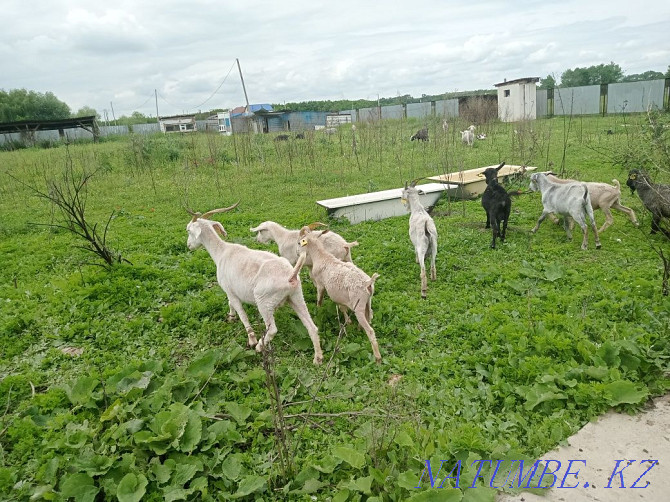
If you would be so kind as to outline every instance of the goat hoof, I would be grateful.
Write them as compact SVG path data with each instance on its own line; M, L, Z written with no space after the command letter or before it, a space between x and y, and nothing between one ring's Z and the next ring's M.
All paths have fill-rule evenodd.
M596 249L601 249L602 245L601 247L601 244L596 244Z
M313 360L313 364L316 365L321 365L323 361L323 357L321 356L319 357L315 356Z

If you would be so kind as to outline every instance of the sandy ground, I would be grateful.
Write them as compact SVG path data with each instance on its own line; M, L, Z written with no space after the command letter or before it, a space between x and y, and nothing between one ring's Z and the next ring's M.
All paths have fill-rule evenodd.
M634 416L609 412L595 422L587 424L577 433L568 439L569 446L561 447L546 454L541 459L556 459L562 463L557 473L558 480L554 488L548 489L544 497L525 492L514 496L501 494L495 499L499 502L551 502L558 501L575 502L592 501L615 502L643 501L648 502L670 502L670 394L655 400L652 408ZM579 485L575 488L556 488L562 483L570 460L582 460L586 462L573 462L570 472L579 471L578 477L567 475L564 486ZM640 489L630 488L649 466L650 462L640 463L648 459L659 460L636 484ZM618 464L617 473L627 465L626 461L635 460L619 474L615 474L611 482L610 477L620 459L626 460ZM557 466L554 462L551 471ZM548 476L549 483L553 477ZM609 482L611 488L606 488Z

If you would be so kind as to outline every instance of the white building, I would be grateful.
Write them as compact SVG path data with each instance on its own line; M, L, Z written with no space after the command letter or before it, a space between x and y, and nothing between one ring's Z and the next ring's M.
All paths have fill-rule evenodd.
M194 115L176 115L178 116L159 117L160 128L162 133L175 132L193 132L197 131L197 127L195 117Z
M536 83L540 80L539 77L527 77L504 82L493 85L497 87L498 107L498 116L501 121L506 122L512 122L536 119Z

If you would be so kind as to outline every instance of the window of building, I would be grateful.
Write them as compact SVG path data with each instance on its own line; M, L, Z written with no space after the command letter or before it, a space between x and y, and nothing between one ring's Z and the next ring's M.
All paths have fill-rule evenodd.
M510 97L510 91L511 90L508 89L504 90L504 97Z

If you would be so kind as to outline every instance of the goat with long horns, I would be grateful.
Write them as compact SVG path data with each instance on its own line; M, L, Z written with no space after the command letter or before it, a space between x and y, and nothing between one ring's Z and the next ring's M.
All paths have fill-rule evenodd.
M227 295L230 309L228 317L229 322L234 320L237 314L244 325L248 336L248 344L259 352L270 343L277 332L274 316L275 309L287 302L296 313L308 332L314 347L314 364L321 364L323 359L317 327L309 314L303 295L299 275L305 259L303 254L294 267L286 259L269 252L250 249L245 246L224 241L227 234L221 223L209 220L211 215L230 211L238 206L235 204L230 207L212 210L203 214L186 209L193 216L186 228L188 235L187 246L192 251L204 246L217 266L217 282ZM243 307L243 303L255 304L264 321L266 329L264 337L258 341Z

